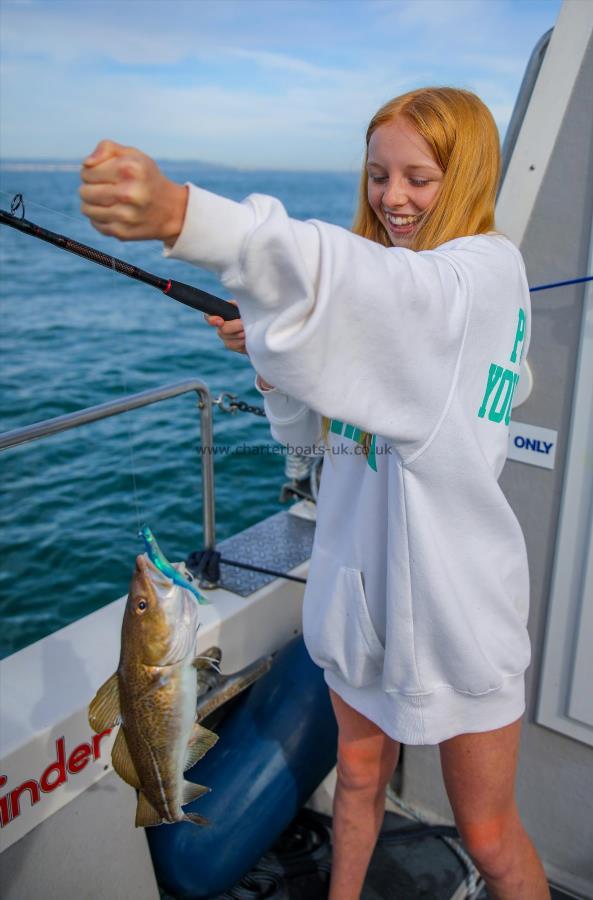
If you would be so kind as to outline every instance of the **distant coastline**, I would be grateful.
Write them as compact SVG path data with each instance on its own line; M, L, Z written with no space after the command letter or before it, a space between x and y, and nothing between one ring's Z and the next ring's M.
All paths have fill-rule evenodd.
M237 173L288 173L308 175L323 174L329 174L341 176L358 176L360 169L355 165L350 170L338 169L310 169L272 168L268 166L256 167L239 167L190 159L184 160L157 159L158 164L166 171L173 173L179 170L186 172L190 168L195 174ZM30 159L0 158L0 171L9 172L77 172L80 168L81 160L57 159L46 158Z
M41 172L56 171L71 172L80 170L81 160L43 158L33 159L0 158L0 170L9 171L37 171ZM163 159L158 160L159 164L171 170L191 167L203 171L238 171L230 166L206 162L199 160L171 160Z
M77 171L81 165L73 162L27 161L8 161L0 160L0 170L7 171L41 171Z

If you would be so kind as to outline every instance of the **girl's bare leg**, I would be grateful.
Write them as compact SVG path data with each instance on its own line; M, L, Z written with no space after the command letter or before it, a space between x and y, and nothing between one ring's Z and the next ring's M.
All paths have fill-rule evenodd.
M339 728L337 773L338 777L334 800L332 869L329 900L359 900L369 862L374 849L384 816L385 790L397 764L400 744L387 736L373 723L348 706L335 692L329 691Z
M439 745L444 782L462 840L485 881L490 900L549 900L550 896L547 880L541 861L521 822L515 800L515 778L519 747L521 719L509 725L489 732L459 735Z

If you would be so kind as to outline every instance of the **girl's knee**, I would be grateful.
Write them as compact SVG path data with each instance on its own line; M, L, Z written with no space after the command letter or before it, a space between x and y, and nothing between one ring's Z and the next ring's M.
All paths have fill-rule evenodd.
M502 877L511 866L513 853L519 836L524 830L514 810L511 814L500 815L490 818L464 823L456 823L464 846L481 873L487 877L496 878Z
M340 696L330 689L330 696L338 724L338 749L337 772L339 783L344 789L376 791L384 790L397 764L400 748L400 744L389 737L373 722L345 703Z
M399 744L384 738L368 741L338 742L337 776L340 785L346 789L371 792L384 791L396 767L399 753Z
M361 790L369 787L373 781L369 768L364 765L363 761L356 757L348 754L339 754L336 769L338 783L344 788L351 790Z

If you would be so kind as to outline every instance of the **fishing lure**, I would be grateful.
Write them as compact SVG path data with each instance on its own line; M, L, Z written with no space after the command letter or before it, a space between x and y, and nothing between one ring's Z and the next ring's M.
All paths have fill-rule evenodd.
M161 550L154 536L149 527L145 525L137 534L143 539L145 546L146 552L151 562L167 577L180 586L190 591L196 598L199 604L205 605L209 604L209 600L203 595L176 569L168 561Z

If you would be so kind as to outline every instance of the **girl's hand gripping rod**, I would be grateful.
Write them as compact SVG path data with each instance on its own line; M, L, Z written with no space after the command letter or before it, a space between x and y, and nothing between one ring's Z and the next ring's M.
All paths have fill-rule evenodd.
M17 194L12 202L10 213L0 209L0 224L4 224L31 236L38 238L105 267L159 289L168 296L192 308L210 315L216 315L226 320L236 319L240 317L240 312L236 306L211 294L184 283L156 276L121 260L59 234L45 229L23 218L17 218L16 213L22 207L24 217L24 207L21 194Z

